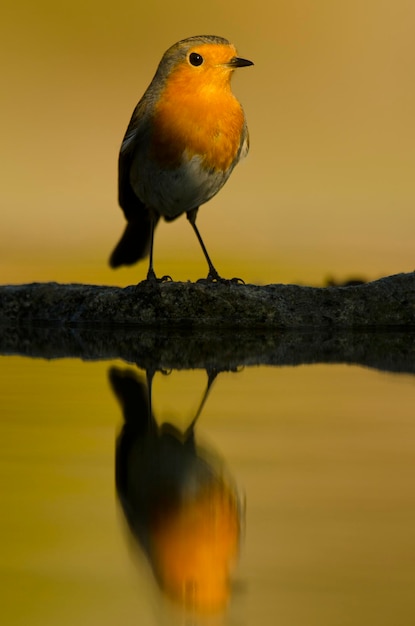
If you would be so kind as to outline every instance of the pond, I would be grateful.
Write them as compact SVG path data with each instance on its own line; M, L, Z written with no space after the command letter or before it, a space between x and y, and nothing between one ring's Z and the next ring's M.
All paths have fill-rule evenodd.
M27 330L25 335L8 332L2 343L0 446L1 515L0 522L0 622L9 625L127 625L194 624L310 626L409 625L415 620L415 390L412 334L379 335L260 337L261 349L255 351L245 337L148 336L142 331L65 331L64 336L54 329Z

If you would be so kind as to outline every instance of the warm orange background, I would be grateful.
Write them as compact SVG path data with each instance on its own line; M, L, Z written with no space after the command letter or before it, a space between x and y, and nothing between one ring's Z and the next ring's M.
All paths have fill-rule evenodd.
M274 3L254 3L241 0L172 3L162 2L74 0L11 3L3 7L0 28L2 68L1 97L0 282L51 280L127 284L144 278L147 263L114 272L105 266L107 259L125 224L116 201L116 166L119 146L133 107L148 84L165 49L179 39L196 34L215 34L227 37L238 47L239 54L255 61L255 67L239 70L233 88L245 107L251 134L251 152L247 161L237 168L224 190L200 212L199 225L219 272L259 282L295 281L321 283L330 273L340 279L357 273L370 278L414 269L415 131L414 35L415 5L411 0L330 0L280 0ZM197 278L205 274L205 263L189 225L183 220L159 227L156 240L156 272L172 274L175 279Z

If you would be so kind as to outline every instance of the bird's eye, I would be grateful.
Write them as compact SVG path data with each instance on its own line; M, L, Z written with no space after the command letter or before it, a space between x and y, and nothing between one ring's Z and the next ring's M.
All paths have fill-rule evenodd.
M204 61L203 57L199 54L194 52L189 55L189 62L194 66L200 66Z

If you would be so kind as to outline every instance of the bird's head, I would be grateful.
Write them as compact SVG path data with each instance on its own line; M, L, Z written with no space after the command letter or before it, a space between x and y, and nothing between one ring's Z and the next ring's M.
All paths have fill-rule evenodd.
M164 84L168 81L175 81L178 86L196 91L214 89L228 88L233 71L237 68L253 65L252 61L239 57L235 48L229 41L221 37L213 36L195 36L180 41L167 50L161 61L156 75Z

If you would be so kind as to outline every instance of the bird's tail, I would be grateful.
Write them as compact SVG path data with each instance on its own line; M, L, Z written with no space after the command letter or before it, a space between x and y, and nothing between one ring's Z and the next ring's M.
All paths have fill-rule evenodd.
M151 238L151 218L149 212L143 211L139 218L129 221L120 240L110 256L109 263L113 269L121 265L130 265L146 257L149 253Z

